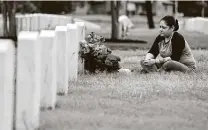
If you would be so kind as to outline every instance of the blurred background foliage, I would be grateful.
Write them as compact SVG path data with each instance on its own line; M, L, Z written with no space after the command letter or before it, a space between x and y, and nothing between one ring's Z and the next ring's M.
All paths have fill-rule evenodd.
M191 16L195 17L197 16L201 16L201 10L204 5L204 14L207 18L208 14L208 1L203 1L205 2L199 1L178 1L178 12L180 12L184 13L184 16Z
M89 8L87 10L87 14L110 14L109 10L105 10L107 11L105 12L102 11L106 9L102 9L105 8L107 8L105 4L104 5L105 1L16 1L16 12L19 13L35 13L42 12L40 13L59 14L64 14L71 13L75 12L77 7L82 8L87 4ZM183 13L185 17L186 16L201 16L201 10L204 5L204 12L205 16L208 16L208 1L203 1L205 2L199 1L178 1L178 12Z
M75 10L77 3L82 3L78 1L16 1L16 12L19 13L45 13L54 14L69 13L73 12Z

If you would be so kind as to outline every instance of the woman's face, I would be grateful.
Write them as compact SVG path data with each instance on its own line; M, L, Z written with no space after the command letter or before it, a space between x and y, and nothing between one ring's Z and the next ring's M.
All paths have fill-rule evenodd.
M161 36L167 37L171 36L172 33L174 29L174 27L169 27L164 20L161 20L160 23L160 27L159 31Z

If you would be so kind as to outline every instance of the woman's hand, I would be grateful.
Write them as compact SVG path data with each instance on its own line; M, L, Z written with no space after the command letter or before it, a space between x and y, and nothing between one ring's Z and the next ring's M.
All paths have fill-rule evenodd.
M166 62L172 59L169 57L165 57L164 60L164 62Z
M155 59L155 63L159 64L163 63L162 64L172 59L169 57L161 58L163 57Z
M148 59L150 60L145 60L144 63L144 65L150 66L156 63L155 59Z
M159 59L155 62L158 63L164 63L172 59L170 57L166 57L164 58Z
M165 57L164 59L163 57L162 63L164 63L172 59L169 57Z

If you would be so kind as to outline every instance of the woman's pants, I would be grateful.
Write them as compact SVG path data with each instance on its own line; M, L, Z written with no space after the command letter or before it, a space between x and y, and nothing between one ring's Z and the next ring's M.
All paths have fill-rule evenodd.
M183 64L177 61L171 60L168 61L161 65L154 64L150 66L148 66L144 64L144 60L140 60L142 61L140 63L142 67L146 72L150 72L165 71L175 71L188 72L194 70L194 68L191 68L190 66L190 68Z

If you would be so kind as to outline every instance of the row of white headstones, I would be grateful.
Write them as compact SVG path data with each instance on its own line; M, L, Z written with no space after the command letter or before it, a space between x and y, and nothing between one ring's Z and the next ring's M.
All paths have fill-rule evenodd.
M24 30L27 31L33 31L47 29L54 29L57 25L61 26L65 25L69 23L72 23L73 19L71 16L56 15L52 14L43 14L35 13L37 14L32 14L18 15L16 16L17 30L18 31Z
M17 43L18 44L17 49L15 49L14 42L8 39L1 39L0 48L0 105L1 103L0 112L0 130L11 130L14 128L17 130L33 130L39 128L39 120L40 108L47 108L54 109L56 104L57 99L56 97L58 93L65 95L68 93L69 81L76 81L78 72L78 59L79 41L83 40L85 36L85 26L83 22L77 22L73 24L71 22L65 26L56 26L55 30L41 30L40 32L34 31L19 31Z
M49 14L35 13L33 14L16 14L16 19L17 33L19 33L21 31L32 31L49 30L54 30L56 26L64 26L69 23L73 23L73 21L79 21L77 20L71 16L59 15ZM0 16L0 23L3 23L3 17ZM3 29L0 29L0 35L3 35Z

